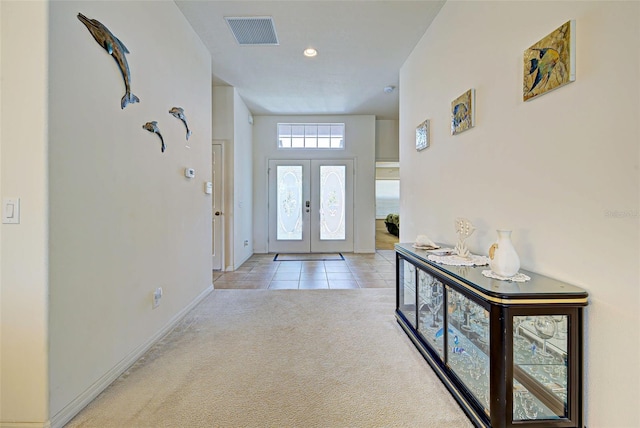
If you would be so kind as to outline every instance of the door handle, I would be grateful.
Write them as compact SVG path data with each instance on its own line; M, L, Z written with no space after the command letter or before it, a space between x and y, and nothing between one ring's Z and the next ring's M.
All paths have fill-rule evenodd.
M219 211L217 211L213 214L216 216L220 216L222 213Z

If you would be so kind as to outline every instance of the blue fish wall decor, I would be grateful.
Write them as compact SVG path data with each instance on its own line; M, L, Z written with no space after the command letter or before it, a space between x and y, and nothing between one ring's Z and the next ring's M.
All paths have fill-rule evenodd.
M77 17L87 28L98 44L104 48L108 54L112 56L118 65L123 77L125 85L125 94L121 100L121 108L124 109L128 103L136 103L140 101L138 97L131 92L130 83L130 70L125 55L130 52L123 43L116 37L101 23L94 19L89 19L81 13L78 13Z

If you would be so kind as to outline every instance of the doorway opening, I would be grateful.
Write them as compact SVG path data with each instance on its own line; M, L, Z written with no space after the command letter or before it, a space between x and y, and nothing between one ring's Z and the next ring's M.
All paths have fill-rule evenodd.
M393 250L395 243L399 242L398 236L394 234L396 229L390 229L387 225L385 221L389 215L399 215L400 201L400 187L399 162L376 162L376 184L375 188L376 194L376 237L375 241L376 245L376 250Z

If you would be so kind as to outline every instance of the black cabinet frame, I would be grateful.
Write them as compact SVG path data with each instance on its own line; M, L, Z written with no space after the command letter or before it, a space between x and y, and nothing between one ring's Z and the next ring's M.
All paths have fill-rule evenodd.
M587 304L588 293L580 288L529 272L530 282L518 284L490 279L481 275L481 271L489 267L470 267L444 266L428 260L428 252L412 248L410 244L396 244L396 317L398 322L474 424L479 427L520 427L527 428L550 427L570 427L583 428L583 309ZM566 380L566 403L547 388L544 384L514 362L514 318L548 316L567 317L565 366ZM446 309L449 303L450 289L487 311L489 315L488 324L489 340L483 349L488 349L489 365L489 393L488 408L475 396L463 379L459 377L449 364L452 345L447 326L454 322ZM421 270L444 284L443 316L444 342L442 355L428 342L419 329L420 315L419 274ZM514 415L514 381L521 385L541 403L559 416L551 419L518 420ZM405 263L416 268L410 274L414 278L405 278ZM528 339L535 344L538 338L530 333ZM407 283L414 285L415 290L404 290ZM410 295L413 301L405 301L406 294ZM527 331L519 328L518 333Z

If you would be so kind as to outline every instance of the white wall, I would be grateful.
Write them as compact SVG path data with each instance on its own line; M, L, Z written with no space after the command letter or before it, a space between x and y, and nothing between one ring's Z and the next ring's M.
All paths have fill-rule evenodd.
M637 396L640 389L640 364L639 197L640 37L640 2L462 2L448 1L400 71L401 241L413 241L418 233L425 233L435 240L453 243L456 238L452 221L460 215L469 218L478 229L468 242L472 251L484 254L496 237L495 228L510 228L524 268L584 287L590 294L590 305L586 311L585 397L586 427L640 427ZM526 103L522 102L523 51L569 19L577 20L577 81ZM456 136L450 136L450 102L471 87L476 89L477 127ZM427 118L431 119L431 147L417 154L414 141L415 126Z
M73 415L83 403L121 371L211 288L211 197L204 194L204 183L211 178L211 76L209 53L173 2L50 2L49 124L50 296L50 416L55 427ZM119 108L125 85L115 62L96 42L76 16L79 12L103 22L131 51L127 58L131 73L131 89L142 102ZM193 134L186 145L184 125L167 112L174 106L182 106ZM145 122L156 120L168 147L161 154L159 138L141 127ZM159 286L164 292L160 307L152 309L152 293ZM188 180L183 174L186 167L195 169L197 177Z
M354 244L354 252L375 252L375 116L361 116L255 116L253 131L254 146L253 151L254 187L253 199L254 209L254 252L259 253L266 253L268 249L267 241L268 233L268 217L267 204L268 194L267 165L268 159L333 159L350 158L355 159ZM329 122L345 123L345 149L340 151L318 150L311 152L300 150L277 150L277 126L279 122L285 123L292 122L314 123Z
M35 426L41 426L48 420L47 329L48 280L47 275L48 254L47 159L47 55L48 5L44 2L24 2L0 1L1 27L1 79L0 174L0 193L2 198L20 198L21 210L20 224L1 224L0 299L0 425L6 425L10 421L31 423Z
M253 143L252 126L249 121L250 112L236 90L234 90L234 182L234 231L233 235L234 243L234 258L233 262L234 270L240 267L253 253L253 161L252 157Z
M376 161L399 161L399 120L376 120L376 141L375 145L376 155Z

